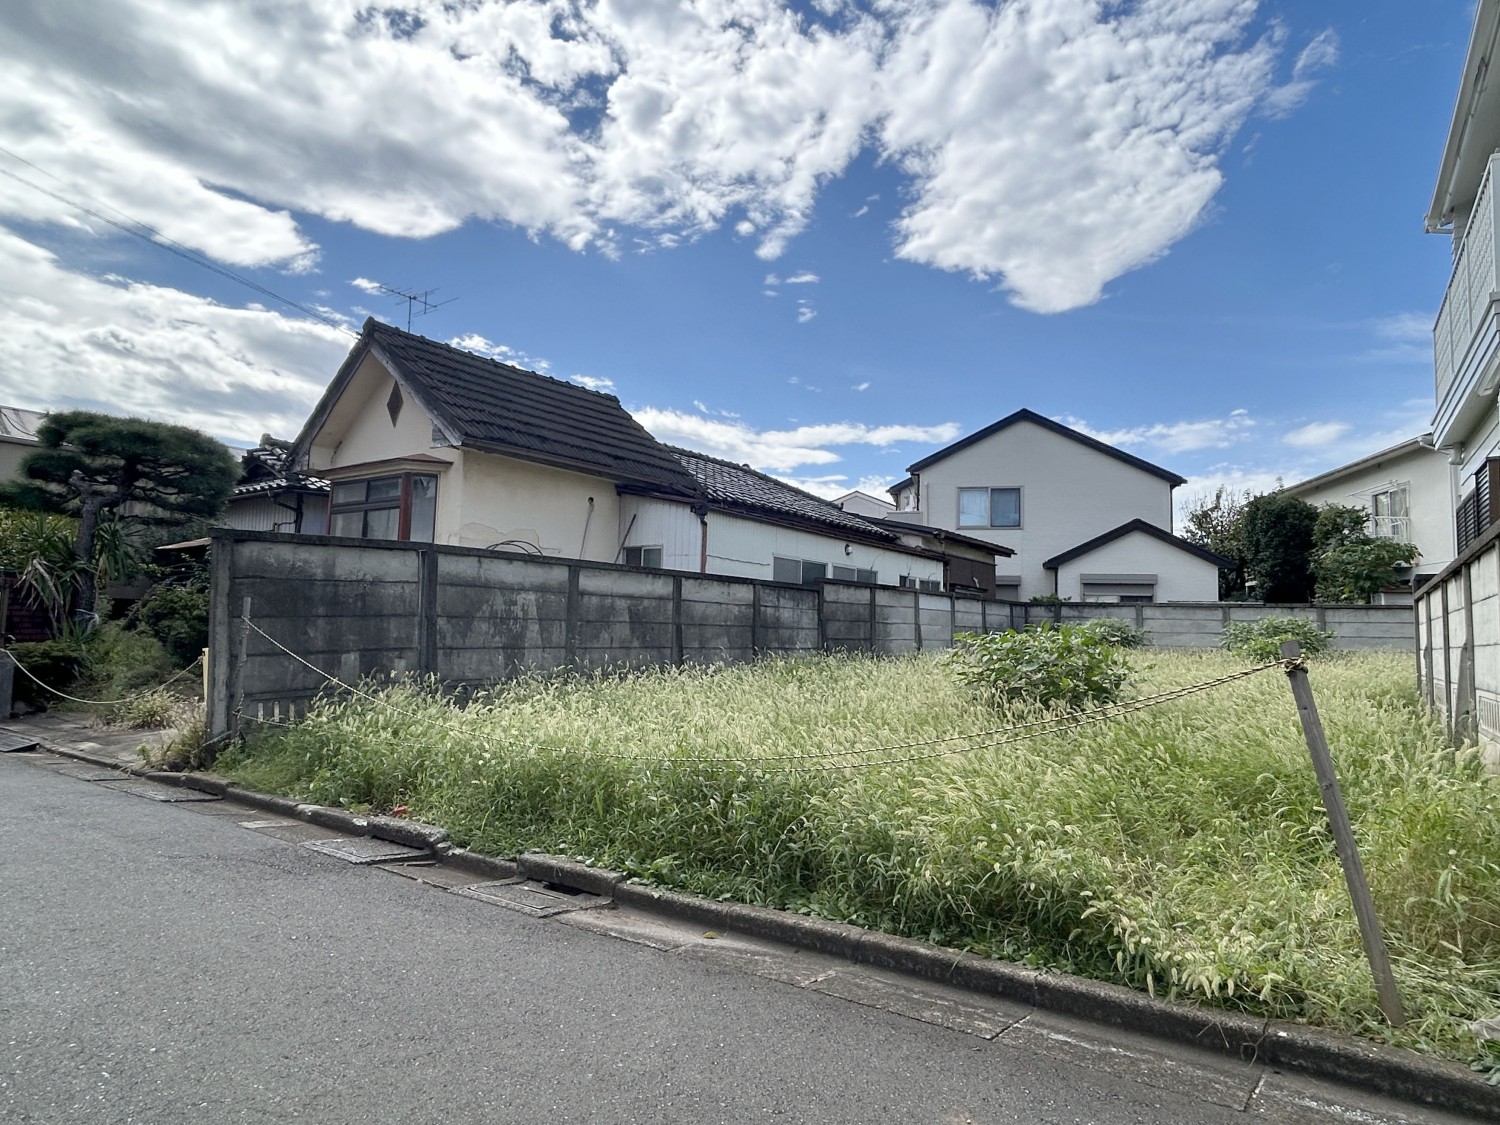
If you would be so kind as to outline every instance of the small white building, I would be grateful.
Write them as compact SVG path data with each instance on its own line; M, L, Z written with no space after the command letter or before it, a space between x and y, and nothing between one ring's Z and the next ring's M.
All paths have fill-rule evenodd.
M1447 457L1434 448L1432 436L1427 433L1288 487L1286 493L1320 507L1330 504L1361 508L1369 512L1368 532L1374 536L1416 545L1420 554L1411 576L1417 587L1452 562L1455 554L1452 468ZM1378 598L1386 604L1404 595L1394 593ZM1410 583L1404 596L1409 601Z
M1017 600L1052 595L1076 601L1217 601L1219 569L1233 563L1172 535L1172 490L1186 481L1181 476L1024 408L910 465L910 476L890 489L902 517L1003 545L1014 551L998 565L996 596Z

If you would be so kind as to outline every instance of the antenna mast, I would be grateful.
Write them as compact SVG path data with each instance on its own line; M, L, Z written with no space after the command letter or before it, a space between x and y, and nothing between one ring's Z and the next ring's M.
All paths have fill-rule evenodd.
M425 315L435 309L459 299L451 298L443 301L433 302L429 298L438 291L436 288L423 291L410 291L381 284L379 290L395 297L399 300L405 300L408 306L407 331L411 331L413 315Z

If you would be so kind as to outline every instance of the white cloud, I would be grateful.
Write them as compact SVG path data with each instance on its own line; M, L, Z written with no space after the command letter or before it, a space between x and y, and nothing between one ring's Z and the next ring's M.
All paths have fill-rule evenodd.
M763 286L770 287L779 286L782 282L779 276L775 273L767 273L763 281Z
M631 410L634 417L659 440L694 449L773 473L785 473L804 465L827 465L841 460L834 448L851 445L886 447L903 441L942 446L959 436L959 427L951 422L932 426L895 425L873 426L850 422L800 426L791 430L757 430L740 421L722 421L675 410L647 407Z
M613 380L605 377L595 377L582 374L576 374L570 377L570 381L594 391L608 391L615 387Z
M907 206L894 227L898 257L998 281L1020 307L1051 313L1096 301L1109 281L1156 258L1192 229L1220 185L1223 146L1257 105L1287 113L1338 54L1333 33L1320 34L1297 58L1289 85L1273 84L1284 32L1255 33L1256 0L1142 0L1130 6L1075 0L990 5L971 0L841 7L823 19L765 0L568 4L553 0L408 0L399 11L334 0L279 0L267 5L206 5L186 0L14 0L0 57L0 142L58 177L41 186L131 213L171 238L232 264L308 270L319 252L295 218L299 213L392 236L426 238L473 220L495 221L615 256L634 241L661 250L727 224L772 260L806 227L820 189L866 149L905 173ZM41 192L0 176L0 215L91 230L97 224Z
M1352 428L1349 423L1337 421L1311 423L1288 432L1282 436L1281 442L1295 447L1313 449L1328 446L1345 436Z
M531 356L524 352L504 344L494 343L479 333L469 333L452 338L446 341L452 346L512 365L541 373L547 373L552 365L548 360Z
M861 206L859 209L851 214L851 218L857 218L862 216L869 212L870 209L868 204Z
M808 305L804 304L797 309L797 322L804 325L817 316L816 310Z
M785 284L789 285L800 284L810 284L819 282L820 279L818 275L810 271L802 271L785 279Z
M380 282L362 277L358 277L351 280L349 284L367 294L372 295L377 295L384 292L384 288Z
M1266 111L1273 117L1286 116L1304 104L1316 84L1318 74L1336 65L1339 60L1339 39L1336 32L1330 28L1320 33L1300 52L1294 64L1292 77L1290 82L1270 90L1265 99Z
M1253 438L1256 423L1246 410L1233 410L1225 418L1155 423L1111 430L1098 429L1079 419L1067 415L1060 419L1064 424L1099 440L1124 449L1147 447L1174 454L1229 447Z
M291 319L259 306L230 307L173 289L115 278L66 271L54 255L0 228L0 316L7 328L0 336L0 402L40 409L80 408L161 418L198 428L223 439L252 444L262 432L291 437L298 432L350 347L347 333L309 320Z
M866 381L861 383L853 385L851 389L858 392L866 391L871 385L870 381Z

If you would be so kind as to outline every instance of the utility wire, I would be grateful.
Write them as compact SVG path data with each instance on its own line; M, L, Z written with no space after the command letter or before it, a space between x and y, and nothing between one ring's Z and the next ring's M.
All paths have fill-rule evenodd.
M155 228L108 204L101 203L129 221L121 222L66 196L0 167L0 174L129 235L279 302L352 337L358 335L346 325L312 308L282 295L235 271L219 265L202 254L166 236ZM53 179L59 178L1 145L0 153Z

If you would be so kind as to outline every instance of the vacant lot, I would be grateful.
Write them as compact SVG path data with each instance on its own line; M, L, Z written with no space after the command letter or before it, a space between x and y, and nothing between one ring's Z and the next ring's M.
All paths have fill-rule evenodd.
M1110 721L998 744L1004 734L938 740L1025 722L1036 715L1001 715L972 701L935 659L814 658L739 668L520 683L473 700L461 710L411 685L319 707L298 727L266 731L220 764L245 783L321 802L384 810L406 805L412 817L445 825L459 842L500 855L533 849L586 858L669 886L807 913L1265 1015L1301 1020L1472 1059L1476 1048L1465 1021L1500 1014L1500 779L1484 775L1471 755L1452 753L1417 705L1409 656L1345 655L1314 663L1311 674L1412 1022L1393 1036L1382 1022L1285 676L1275 670ZM1137 696L1206 681L1242 666L1228 655L1148 652L1135 656Z

